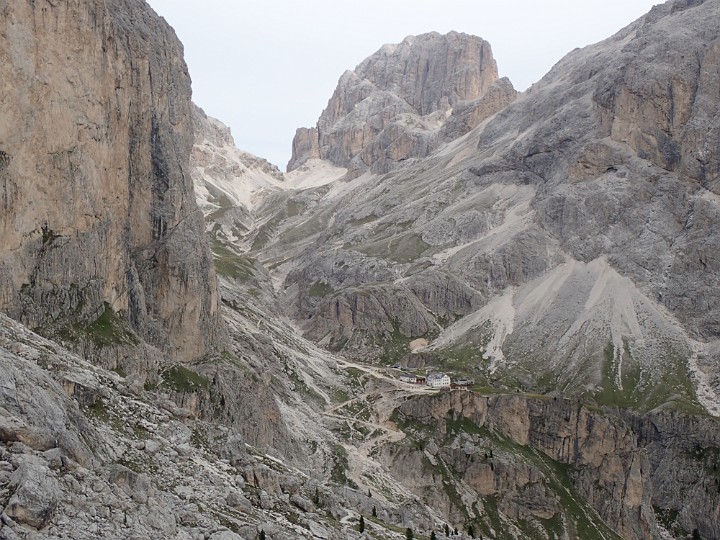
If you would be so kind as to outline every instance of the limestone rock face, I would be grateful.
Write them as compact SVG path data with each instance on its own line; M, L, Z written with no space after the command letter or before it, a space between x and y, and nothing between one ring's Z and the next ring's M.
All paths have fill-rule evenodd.
M321 158L319 146L319 137L317 128L298 128L292 143L292 155L288 167L289 171L293 170L308 160Z
M480 97L497 79L497 67L489 43L474 36L451 32L446 35L431 33L415 37L411 35L398 45L386 45L375 55L362 62L355 70L356 74L376 86L391 91L411 106L419 115L424 116L461 101ZM349 109L349 103L338 103L329 109L328 121L333 122L341 117L338 108ZM404 64L398 70L398 63Z
M58 3L16 2L4 6L0 32L0 77L5 83L0 111L3 126L0 141L0 309L34 328L85 326L106 316L121 321L130 331L180 361L203 355L222 332L218 317L218 297L214 270L203 234L203 217L196 205L188 163L192 140L190 81L176 34L143 2L90 0Z
M461 104L458 115L473 117L463 121L456 119L450 129L453 136L461 135L514 99L515 91L506 79L499 85L494 86L498 79L497 68L489 43L477 37L453 32L446 35L434 33L408 37L399 45L386 45L351 71L346 72L340 79L337 89L320 117L316 128L299 128L293 143L293 155L287 170L292 170L313 158L326 159L336 165L358 172L370 168L378 172L385 172L393 168L395 163L411 158L425 157L439 145L441 138L438 132L455 106ZM481 103L482 97L492 89L492 96Z
M453 140L467 133L517 99L517 92L508 78L504 77L494 82L480 98L467 101L460 101L453 107L452 114L441 130L441 135L444 140Z
M4 512L13 520L37 529L43 529L52 518L59 503L60 493L57 481L53 478L49 469L44 461L33 456L23 457L11 480L11 486L16 487L16 490L9 502Z
M625 538L655 538L659 535L652 507L670 508L679 515L682 526L689 529L698 528L711 539L717 537L718 516L712 511L720 496L715 490L709 489L708 470L714 465L704 457L697 461L692 452L714 452L717 446L718 422L689 416L656 412L643 417L629 414L624 418L593 411L575 402L561 399L533 399L512 395L485 397L470 392L452 392L437 396L406 401L399 410L405 416L433 427L446 441L454 422L470 422L464 425L487 430L487 436L462 445L455 443L439 449L438 455L453 469L462 474L463 479L483 496L504 496L503 513L514 519L532 516L548 519L560 511L550 493L535 490L542 484L548 485L548 470L525 458L529 447L556 461L571 466L569 475L574 487L612 529ZM508 455L498 448L496 440L510 441L519 446ZM387 460L414 460L413 456L400 453ZM390 463L396 471L404 467L403 463ZM525 500L531 487L532 503Z

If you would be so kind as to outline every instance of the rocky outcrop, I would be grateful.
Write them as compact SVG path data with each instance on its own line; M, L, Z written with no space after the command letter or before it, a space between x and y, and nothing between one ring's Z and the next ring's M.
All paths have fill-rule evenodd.
M638 438L638 444L646 453L649 463L653 505L661 510L662 521L671 529L690 531L697 529L702 538L720 538L720 520L716 511L720 498L720 479L717 475L720 432L716 421L711 418L695 417L674 413L655 411L642 417L627 415L625 419ZM668 516L676 516L674 523Z
M476 37L452 32L446 35L434 33L408 37L399 45L386 45L351 71L346 72L340 79L337 89L320 117L316 128L299 128L293 143L293 155L288 167L289 172L310 159L321 158L356 172L370 168L376 172L387 172L399 162L412 158L422 158L437 148L444 138L460 136L516 98L515 92L507 78L498 83L497 67L488 42ZM440 132L451 112L455 117L441 137Z
M314 159L321 159L319 144L319 137L317 128L298 128L292 142L292 153L290 161L287 167L288 171L294 170L307 161Z
M4 512L12 520L29 526L35 529L42 529L50 522L59 504L60 492L59 485L52 475L45 461L33 456L19 458L19 463L10 480L10 484L15 490Z
M388 286L344 291L323 303L318 309L318 316L314 321L308 336L315 339L330 338L334 343L347 342L351 337L382 336L387 339L399 332L402 336L409 337L425 336L434 326L434 321L416 297L404 288Z
M503 109L517 98L517 92L508 78L504 77L499 79L488 88L485 94L476 99L467 101L460 101L453 107L451 115L441 129L441 138L445 141L451 141L473 130L484 121Z
M657 538L661 536L658 525L688 531L698 529L703 537L717 538L717 515L712 510L718 503L717 479L707 476L715 466L715 456L720 446L720 440L716 422L678 414L656 412L644 417L630 416L624 418L605 412L594 411L573 401L555 398L534 399L523 396L505 396L485 397L475 393L455 391L431 398L408 400L400 408L403 417L421 422L436 429L433 441L455 432L457 424L465 422L464 433L485 428L490 437L479 450L487 457L490 448L497 448L493 433L510 440L520 448L532 448L555 461L570 466L569 475L575 488L611 528L626 538ZM522 451L516 452L510 475L501 463L472 459L467 446L461 450L456 447L435 447L432 452L443 459L463 480L483 497L492 496L533 484L532 475L548 476L537 463L527 462ZM519 505L521 514L550 517L561 510L554 505L554 495L537 493L532 505Z
M15 3L5 6L0 31L0 51L5 59L0 68L1 80L12 81L13 92L5 92L0 108L4 128L0 140L0 309L28 325L50 334L64 327L64 335L85 342L99 342L85 330L107 328L111 318L119 324L101 345L131 347L136 335L179 361L204 355L222 336L215 273L203 234L203 217L195 202L188 160L193 141L189 77L175 33L143 2L90 0L66 3Z

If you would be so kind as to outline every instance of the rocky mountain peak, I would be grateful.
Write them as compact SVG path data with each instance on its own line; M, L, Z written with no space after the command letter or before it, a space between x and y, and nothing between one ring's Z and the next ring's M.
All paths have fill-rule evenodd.
M423 117L439 110L445 111L460 101L477 99L486 93L488 89L498 78L498 69L489 43L481 38L462 33L453 32L443 35L434 32L415 36L408 36L398 45L384 47L356 67L355 73L360 79L368 81L380 89L389 91L401 98Z
M444 141L462 135L513 100L516 94L508 80L498 83L498 72L490 44L479 37L453 32L444 35L435 32L405 38L400 44L384 46L352 70L343 74L333 95L320 117L316 128L299 128L293 143L293 155L287 170L293 170L310 159L325 159L337 166L346 167L353 171L361 171L370 168L378 172L390 171L397 162L416 157L425 157ZM463 115L473 118L470 122L454 122L452 131L442 130L458 104ZM491 91L495 90L491 106L481 100ZM484 113L478 116L475 112L479 109Z

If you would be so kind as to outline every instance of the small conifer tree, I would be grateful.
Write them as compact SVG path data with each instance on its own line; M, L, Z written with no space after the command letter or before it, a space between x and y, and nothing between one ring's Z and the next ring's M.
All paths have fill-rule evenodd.
M359 532L362 533L364 532L365 528L365 523L364 518L361 514L359 522Z
M313 503L317 506L318 506L320 502L320 497L319 490L316 486L315 492L313 498Z

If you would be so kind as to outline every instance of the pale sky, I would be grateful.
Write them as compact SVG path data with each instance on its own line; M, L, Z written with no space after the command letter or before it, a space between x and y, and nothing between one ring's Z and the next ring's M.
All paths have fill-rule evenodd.
M518 90L524 90L537 81L570 50L605 39L647 12L658 0L422 0L153 0L149 0L150 5L173 26L185 47L185 55L193 81L194 101L208 113L230 126L237 146L271 161L284 170L291 153L291 143L296 127L313 127L332 94L342 72L354 67L387 43L399 43L404 37L434 31L445 33L452 30L480 36L490 42L501 76L508 76Z

